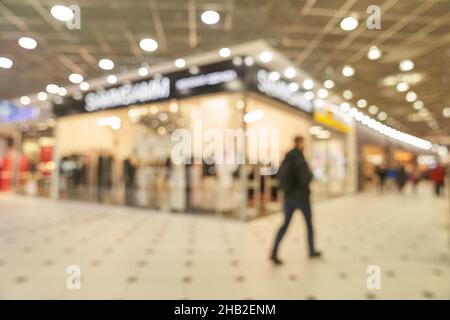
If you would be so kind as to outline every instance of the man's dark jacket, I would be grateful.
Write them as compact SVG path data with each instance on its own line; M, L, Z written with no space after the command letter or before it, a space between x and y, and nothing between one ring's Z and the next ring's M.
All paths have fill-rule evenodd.
M310 170L303 154L299 149L295 148L286 154L286 156L281 166L285 165L289 173L293 175L293 179L294 183L288 187L282 186L284 193L285 199L292 199L301 202L305 202L309 200L310 190L309 186L313 178L313 174Z

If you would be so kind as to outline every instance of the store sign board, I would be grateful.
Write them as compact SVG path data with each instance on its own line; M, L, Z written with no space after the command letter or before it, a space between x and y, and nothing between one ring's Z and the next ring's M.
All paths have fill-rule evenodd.
M344 133L348 133L352 129L346 120L343 115L341 115L337 112L333 112L331 106L327 104L325 105L320 105L316 104L313 117L316 122L320 123Z
M110 88L102 91L88 93L85 97L85 110L90 112L110 108L154 101L164 99L170 97L170 79L166 77L163 78L144 81L131 84L126 84L119 87Z
M227 69L193 76L185 77L175 80L175 88L172 88L172 80L167 76L160 79L155 79L143 81L131 84L127 84L117 87L110 88L102 91L88 93L85 97L85 110L90 112L110 108L121 106L125 106L161 100L178 96L176 91L184 91L202 87L217 85L230 82L238 79L238 75L236 71L232 69Z
M250 67L243 65L236 65L230 60L199 67L199 74L192 75L187 69L164 75L161 79L153 79L139 80L134 82L87 93L79 101L70 96L65 98L61 104L54 104L53 111L56 116L64 116L86 112L92 112L138 104L157 102L172 99L180 99L217 92L230 92L251 90L287 104L311 115L313 107L311 101L306 100L302 92L293 92L289 89L287 81L281 80L273 81L269 76L269 72L256 64Z
M196 88L221 84L236 80L238 77L236 70L230 69L226 69L228 70L223 70L204 74L196 75L179 79L175 83L175 89L182 91Z
M314 115L314 120L319 123L326 125L339 131L344 133L348 133L351 130L349 126L344 123L339 121L334 118L331 112L331 111L327 113L321 113L315 112Z
M139 80L134 82L87 93L79 100L69 97L64 98L62 103L53 105L53 110L56 116L65 116L87 112L92 112L138 104L157 102L172 99L182 99L199 95L217 92L223 92L245 90L245 85L243 81L244 76L244 72L243 68L233 65L231 61L221 61L221 62L209 65L199 66L199 74L193 75L187 70L178 71L174 73L164 75L161 79L154 79Z
M38 118L40 112L38 108L30 106L24 107L19 107L13 101L0 100L0 122L11 123L17 123L29 121Z
M301 110L307 113L311 114L313 110L313 105L311 101L307 100L302 92L298 91L293 91L289 88L289 84L283 80L274 80L270 79L269 72L263 69L261 69L256 72L256 87L258 91L263 93L268 96L276 99L288 104Z

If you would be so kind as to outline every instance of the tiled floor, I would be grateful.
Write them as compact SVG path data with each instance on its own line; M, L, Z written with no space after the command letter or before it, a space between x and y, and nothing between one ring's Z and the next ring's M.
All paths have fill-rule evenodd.
M448 198L437 199L432 196L430 186L424 185L415 197L409 190L401 196L395 192L383 194L369 193L348 196L319 203L314 206L318 245L325 255L323 260L312 261L306 260L304 226L300 213L296 215L283 244L281 255L286 263L280 267L273 267L267 259L275 231L282 218L279 214L245 223L241 222L197 215L159 213L145 210L75 202L55 202L48 200L0 194L0 299L7 299L94 299L378 299L450 299L450 218ZM66 268L70 265L81 266L82 281L80 290L69 290L66 286ZM367 277L366 270L369 265L378 265L381 269L381 290L368 290L366 283Z

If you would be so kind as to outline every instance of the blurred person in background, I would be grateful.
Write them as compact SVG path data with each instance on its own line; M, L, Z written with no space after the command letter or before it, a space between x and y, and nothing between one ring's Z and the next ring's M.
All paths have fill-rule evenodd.
M18 187L18 182L20 178L19 171L19 164L21 157L20 152L17 150L14 139L10 137L6 137L6 151L4 155L0 160L0 191L11 191Z
M431 173L431 180L433 181L435 188L435 192L436 196L440 196L442 194L442 190L444 185L445 171L444 167L438 163Z
M294 140L295 147L287 153L280 167L278 174L280 185L284 193L284 222L277 232L272 252L270 258L274 264L279 265L283 263L278 256L278 251L280 243L286 232L292 217L296 209L301 209L306 223L309 254L310 258L320 257L321 253L316 251L314 243L314 236L312 218L312 213L310 201L310 184L313 178L313 174L310 170L303 153L304 145L304 141L303 137L297 136Z
M386 168L386 186L389 190L393 188L394 188L397 183L396 181L397 171L394 167L390 166Z
M385 183L387 174L387 171L383 164L378 166L376 166L375 171L378 177L378 182L379 190L382 191L384 190Z
M400 192L402 192L406 183L408 178L404 167L402 164L398 164L398 167L396 171L396 180L397 186Z
M411 174L410 179L412 183L412 188L414 195L417 191L417 188L418 184L420 181L422 177L422 175L420 171L417 166L412 170Z

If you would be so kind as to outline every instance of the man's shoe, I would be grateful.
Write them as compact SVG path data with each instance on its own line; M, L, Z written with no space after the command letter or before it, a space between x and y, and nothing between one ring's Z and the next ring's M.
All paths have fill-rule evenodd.
M312 259L316 258L320 258L322 257L322 253L319 251L314 251L314 252L309 254L309 257Z
M271 256L270 259L275 265L282 265L283 263L283 261L279 259L279 258L275 256Z

